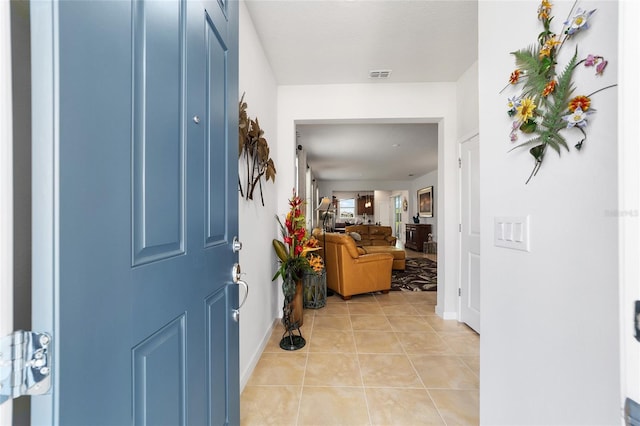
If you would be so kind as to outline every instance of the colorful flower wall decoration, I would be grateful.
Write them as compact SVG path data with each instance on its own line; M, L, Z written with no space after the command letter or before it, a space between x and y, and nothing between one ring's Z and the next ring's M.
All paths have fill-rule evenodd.
M539 171L548 147L560 154L562 148L569 150L569 144L561 131L580 132L581 139L573 146L579 151L587 139L586 131L591 115L596 111L592 106L592 96L601 91L615 86L615 84L603 87L588 94L576 94L576 89L572 82L574 72L582 66L595 69L594 77L602 76L608 63L604 57L598 54L590 54L580 60L577 44L573 55L566 65L558 72L557 58L562 48L571 40L588 30L590 25L590 18L597 10L576 9L576 0L559 34L551 30L552 14L552 5L549 0L542 0L537 12L544 29L538 36L537 43L527 48L512 52L516 61L516 68L510 75L508 84L500 93L508 87L517 86L521 87L520 93L507 99L507 115L512 118L510 134L510 141L516 144L521 134L533 136L512 148L530 147L529 151L535 161L533 169L526 183Z

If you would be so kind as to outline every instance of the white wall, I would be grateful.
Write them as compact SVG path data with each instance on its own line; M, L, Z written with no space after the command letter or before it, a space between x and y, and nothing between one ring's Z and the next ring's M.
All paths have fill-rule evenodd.
M277 162L280 166L277 192L282 193L292 186L294 180L293 159L295 144L295 126L297 121L311 120L374 119L394 119L421 120L439 123L438 130L439 137L438 154L439 165L438 180L441 187L436 204L440 241L439 250L442 255L438 267L439 284L437 313L446 318L457 318L458 254L459 246L457 221L458 199L456 99L456 83L428 83L424 84L379 84L343 85L279 86L278 91L278 155ZM278 197L279 209L286 209L286 198ZM450 213L445 217L445 211Z
M275 271L276 262L271 243L272 239L277 237L275 216L276 212L276 186L270 181L263 182L264 208L261 203L257 188L254 194L254 201L248 201L241 198L239 202L239 237L243 244L239 257L244 277L250 288L249 296L241 311L240 328L240 362L241 386L244 387L259 358L269 336L274 319L279 315L280 305L278 301L279 285L270 281ZM247 112L251 118L258 117L271 151L277 171L276 180L282 179L279 164L275 156L278 148L277 137L276 102L277 95L276 82L252 23L245 4L240 2L239 53L239 97L245 92L245 100L248 104ZM244 170L241 166L241 177Z
M541 30L536 13L540 1L480 1L479 7L480 167L481 189L481 258L482 314L480 415L482 424L501 425L610 425L621 424L618 322L617 218L613 213L617 207L617 131L616 88L593 95L592 107L598 110L591 118L587 129L588 139L581 152L547 153L538 175L525 185L534 162L526 149L508 153L510 124L505 107L510 91L499 94L515 65L510 52L533 44ZM576 94L587 94L617 80L617 2L580 2L579 7L598 10L593 16L591 28L565 45L559 63L566 64L565 54L571 54L577 41L581 58L591 53L604 55L610 61L603 77L594 77L594 70L580 66L575 73ZM518 251L495 247L492 240L494 217L530 215L531 252ZM574 1L555 0L553 28L560 27ZM574 130L564 134L576 143L580 133Z
M474 135L478 132L479 121L478 106L478 63L477 61L458 79L457 84L458 136L458 141L462 142Z

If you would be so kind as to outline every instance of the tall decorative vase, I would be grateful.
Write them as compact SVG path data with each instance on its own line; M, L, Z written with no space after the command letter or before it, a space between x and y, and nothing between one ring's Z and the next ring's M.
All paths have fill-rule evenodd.
M285 331L280 342L280 347L285 350L298 350L305 346L306 341L302 336L300 329L303 323L303 288L302 281L299 280L294 283L290 281L283 282L283 291L285 298L283 308L283 317L282 322L285 328ZM293 293L288 290L292 287L296 288Z
M295 293L293 303L293 319L298 325L300 328L303 324L303 310L304 306L303 297L303 283L301 279L296 282L296 286Z

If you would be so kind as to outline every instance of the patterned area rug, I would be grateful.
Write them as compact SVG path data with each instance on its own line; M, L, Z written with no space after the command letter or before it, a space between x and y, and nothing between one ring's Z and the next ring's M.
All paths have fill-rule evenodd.
M437 262L424 258L407 258L405 271L392 270L392 276L391 291L437 291Z

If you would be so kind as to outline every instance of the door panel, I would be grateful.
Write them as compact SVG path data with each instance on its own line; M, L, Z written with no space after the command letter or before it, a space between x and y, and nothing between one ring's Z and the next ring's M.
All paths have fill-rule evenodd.
M179 1L162 1L158 2L134 2L132 19L133 33L133 148L132 173L134 177L133 190L133 264L138 265L184 253L184 157L186 137L183 127L186 91L183 65L185 61L185 4Z
M476 331L480 333L480 206L479 157L479 148L478 135L461 144L461 220L462 224L461 235L461 289L460 312L461 321L465 322Z
M226 199L225 195L226 189L229 183L222 172L226 169L225 145L212 143L225 138L225 123L228 119L225 106L227 101L228 94L225 89L227 62L227 49L208 12L206 18L206 90L208 94L206 130L207 187L206 198L207 223L206 238L207 245L215 245L222 241L226 234L224 226L226 222L225 214L227 210L225 204Z
M237 287L231 283L231 267L238 260L230 245L237 232L237 139L237 13L234 2L223 12L218 2L148 1L137 2L75 1L33 5L34 20L53 23L49 33L33 32L34 55L45 53L34 64L35 97L51 98L51 108L35 114L34 151L47 152L45 169L33 174L37 188L48 195L38 202L49 215L39 214L36 228L50 232L51 252L33 259L44 273L34 274L34 290L52 305L52 315L41 315L34 327L54 335L54 387L50 398L34 399L34 424L238 424L239 420L238 324L230 319L237 302ZM50 243L34 233L34 246Z
M208 419L207 424L216 425L225 424L226 416L225 400L215 396L219 395L220 389L219 384L227 382L227 362L219 357L219 348L227 345L227 335L219 325L224 324L229 320L228 315L225 315L226 311L225 304L228 303L224 290L222 290L208 297L206 301L207 323L207 372L207 401L212 401L207 413Z
M186 424L185 385L186 317L182 315L132 349L133 369L133 407L135 424ZM157 374L161 370L161 375Z

